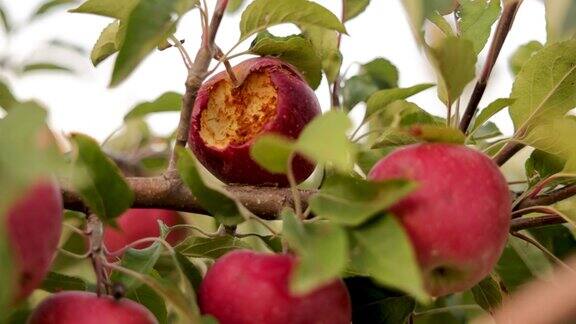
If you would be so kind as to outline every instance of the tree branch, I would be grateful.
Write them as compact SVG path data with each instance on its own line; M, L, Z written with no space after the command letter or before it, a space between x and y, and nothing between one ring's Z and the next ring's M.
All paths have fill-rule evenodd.
M576 195L576 184L572 184L552 191L548 193L531 198L528 198L521 202L517 207L517 209L522 209L535 206L546 206L571 197Z
M167 179L163 177L152 177L148 178L138 177L128 177L127 181L134 193L135 197L132 208L151 208L168 209L196 213L206 213L197 200L179 179ZM277 219L281 211L287 207L294 208L294 199L289 188L238 186L230 186L226 188L228 192L253 213L261 218L270 220ZM65 187L62 191L64 204L66 209L81 211L85 211L86 207L79 195ZM299 190L303 209L307 207L307 200L317 191L309 190Z
M179 124L177 130L175 146L185 147L188 139L192 108L199 89L206 76L211 60L214 56L216 50L214 42L218 30L225 11L228 4L228 0L218 0L215 10L211 19L209 27L203 31L202 44L195 57L194 63L188 72L188 76L185 84L186 91L183 97L183 101ZM177 157L175 148L170 157L168 171L175 170Z
M543 215L545 216L532 217L520 218L512 219L510 227L510 232L516 232L521 230L549 225L565 223L566 221L561 217L557 215Z
M493 161L498 165L501 166L504 164L524 147L524 144L523 144L516 142L509 142L504 145L504 147L493 157Z
M469 102L463 115L459 126L461 131L466 133L473 118L476 113L479 104L482 98L492 71L505 41L514 21L517 12L523 0L517 0L515 1L510 1L505 3L501 18L497 26L482 73L476 84Z

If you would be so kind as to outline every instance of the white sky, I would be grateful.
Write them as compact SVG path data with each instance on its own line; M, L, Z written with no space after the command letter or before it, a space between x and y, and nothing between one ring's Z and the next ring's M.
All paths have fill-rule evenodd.
M88 56L79 58L72 57L66 58L81 70L80 75L74 76L61 73L35 73L22 77L8 76L14 90L20 98L37 98L46 104L50 111L51 124L54 130L65 132L78 131L102 140L122 123L123 115L136 103L143 100L151 100L168 90L182 93L186 71L176 50L171 49L163 52L155 52L145 60L131 77L119 87L112 89L107 88L112 68L113 59L109 59L97 68L92 67ZM409 86L425 82L434 82L435 78L428 69L426 60L416 47L399 0L372 0L367 11L347 24L349 36L344 36L341 50L344 56L343 70L353 62L366 62L380 56L390 60L400 69L400 86ZM59 12L50 14L30 24L26 19L41 1L29 0L3 0L9 14L22 28L9 43L0 32L0 53L9 55L17 60L40 59L46 54L41 48L42 42L55 38L67 40L90 49L103 29L111 20L90 15ZM508 97L513 79L507 67L507 59L518 46L532 40L545 41L544 5L538 0L526 0L519 11L515 24L507 40L481 105L483 107L496 98ZM185 45L192 56L196 52L200 34L198 12L190 12L179 26L177 37L186 39ZM225 16L216 42L225 51L236 42L239 34L238 23L241 15ZM437 98L435 87L410 99L432 113L443 114L444 108ZM150 121L155 131L168 134L176 127L178 118L175 113L164 113L151 117ZM329 107L328 89L324 81L316 92L324 110ZM513 128L503 112L496 116L496 121L505 133L511 133ZM339 16L340 0L316 0L327 7ZM292 26L280 26L272 30L279 34L296 33L296 28ZM478 61L483 62L486 49ZM248 47L248 41L240 49Z

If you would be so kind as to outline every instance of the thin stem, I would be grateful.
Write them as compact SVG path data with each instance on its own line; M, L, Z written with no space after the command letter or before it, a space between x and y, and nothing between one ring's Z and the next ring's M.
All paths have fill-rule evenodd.
M79 254L69 251L66 250L62 248L58 248L58 251L63 254L69 257L71 257L77 259L85 259L91 256L91 251L87 251L87 252L83 254Z
M86 231L89 241L89 254L96 277L96 292L98 296L109 293L108 289L109 285L108 274L105 269L104 265L106 261L103 245L103 225L99 218L94 214L89 214L87 218Z
M234 87L236 87L240 86L239 80L238 79L230 63L228 58L224 56L224 54L220 48L216 46L216 51L215 58L221 62L223 62L225 66L226 71Z
M292 163L295 154L291 154L287 162L287 176L294 201L294 205L296 214L301 220L303 218L301 198L298 192L297 186L297 182L296 182L293 170Z
M506 143L503 147L493 158L494 162L498 165L500 166L504 165L507 161L520 151L524 146L523 144L510 140L510 141Z
M470 124L478 108L478 106L483 96L492 71L494 67L504 43L513 24L517 12L523 0L518 0L505 2L504 8L496 29L489 51L488 56L483 68L482 73L475 86L471 97L462 117L460 124L460 130L465 133L467 133Z
M534 217L520 218L512 219L510 227L510 231L515 232L526 229L544 226L557 224L561 224L566 222L566 220L559 216L555 214L548 214L542 216Z
M541 244L537 241L526 235L516 232L511 232L510 234L533 245L541 251L552 261L563 267L568 270L576 274L576 271L565 263L560 259L552 253Z
M192 62L190 57L188 53L184 47L183 46L180 40L179 40L173 35L171 35L170 38L174 43L173 46L175 46L178 50L180 54L187 69L188 70L190 70L192 66Z
M549 192L545 194L532 198L528 198L524 200L518 204L518 208L525 208L534 206L545 205L549 205L576 195L576 184L572 184Z
M469 304L471 305L458 305L443 307L433 309L421 312L415 312L414 315L416 317L427 315L431 315L448 312L456 310L460 310L464 311L469 310L482 310L482 309L479 305L473 304Z
M143 238L135 241L115 251L109 252L107 252L107 256L116 257L117 257L125 253L128 249L135 248L135 247L144 243L159 243L163 245L169 252L174 253L174 250L172 246L166 241L157 237L146 237L148 238Z
M67 228L73 232L81 236L86 236L86 235L85 231L81 230L81 229L74 226L68 223L64 222L63 225L63 226Z
M209 233L198 227L190 224L178 224L170 227L168 232L170 233L171 232L175 230L182 229L194 230L207 237L215 237L219 234L215 233Z

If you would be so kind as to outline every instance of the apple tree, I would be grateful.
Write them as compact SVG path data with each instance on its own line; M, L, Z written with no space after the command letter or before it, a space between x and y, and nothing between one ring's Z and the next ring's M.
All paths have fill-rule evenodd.
M101 143L82 133L71 133L60 139L47 126L47 109L37 101L18 98L4 79L0 84L0 323L274 323L462 323L497 314L501 306L533 280L552 280L549 272L553 267L572 268L567 259L576 249L576 119L571 112L576 105L576 1L546 1L547 43L532 41L520 47L511 58L499 57L523 0L401 0L416 43L436 75L436 83L399 85L399 70L378 52L352 76L343 64L340 42L347 34L346 23L370 9L370 0L341 0L342 13L335 14L312 0L82 0L50 0L39 7L34 16L68 5L70 15L99 15L110 19L89 54L61 42L54 42L89 58L95 67L105 60L114 60L109 87L129 81L134 70L149 56L178 50L187 75L179 92L159 93L156 100L138 103L125 115L123 126ZM479 107L496 64L507 64L516 77L509 96ZM169 137L156 134L149 128L147 116L162 112L180 113L180 120ZM57 62L28 63L3 58L0 67L21 73L45 69L73 71ZM217 33L229 14L240 14L240 36L235 44L217 43ZM409 99L422 91L435 91L446 112L438 117ZM513 134L502 134L492 118L506 108L514 127ZM199 35L178 28L185 15L200 15ZM508 163L524 166L525 178L512 180L501 167ZM274 35L270 28L282 24L294 24L300 32L289 36ZM315 92L330 90L331 106L321 108ZM6 33L11 31L10 19L0 7L0 16ZM363 116L354 122L349 113L358 106L365 107ZM187 44L198 41L198 52L189 52ZM231 58L243 60L233 67ZM319 86L324 78L329 89Z

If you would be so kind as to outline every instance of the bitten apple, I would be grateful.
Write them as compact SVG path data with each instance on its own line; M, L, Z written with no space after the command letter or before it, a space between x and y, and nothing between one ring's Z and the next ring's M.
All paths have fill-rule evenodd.
M220 324L349 324L351 320L351 305L348 292L342 281L337 280L304 296L292 296L289 291L289 278L296 261L293 256L256 253L251 251L234 251L220 258L209 270L201 285L199 292L199 303L201 311L205 314L209 314L217 318Z
M97 295L89 292L71 291L54 294L47 298L35 309L28 322L30 324L100 324L104 323L109 324L156 324L157 320L151 312L143 306L133 301L127 299L115 300L109 296L105 296L97 297Z
M106 247L111 253L119 250L131 243L144 238L155 237L159 237L160 233L158 221L160 220L168 226L172 226L185 223L181 216L177 212L169 210L153 209L130 209L120 216L117 220L118 229L110 227L106 227L104 233L104 243ZM181 241L185 237L185 232L181 230L175 230L170 233L166 239L169 244L174 245ZM145 248L153 243L142 243L134 248Z
M377 181L395 178L414 179L419 185L415 191L395 205L391 210L401 221L411 240L423 273L426 288L431 295L440 296L469 289L490 273L502 252L507 238L511 214L511 203L507 183L496 164L485 155L473 149L463 146L447 144L416 144L399 149L379 161L369 173L369 179Z
M275 185L286 186L289 182L284 174L273 174L260 167L250 156L250 146L258 136L265 133L273 133L294 139L298 137L305 126L321 112L318 101L314 93L293 66L274 58L262 57L247 60L232 68L239 83L237 87L233 85L226 72L219 73L204 83L200 89L193 107L189 138L189 142L198 160L219 179L227 183L258 185ZM292 165L296 180L300 182L306 179L312 172L315 165L300 156L296 156Z
M6 216L6 229L13 258L16 278L13 302L21 301L31 294L34 289L39 286L47 273L52 261L60 239L63 208L60 191L52 181L40 181L29 188L8 210Z

